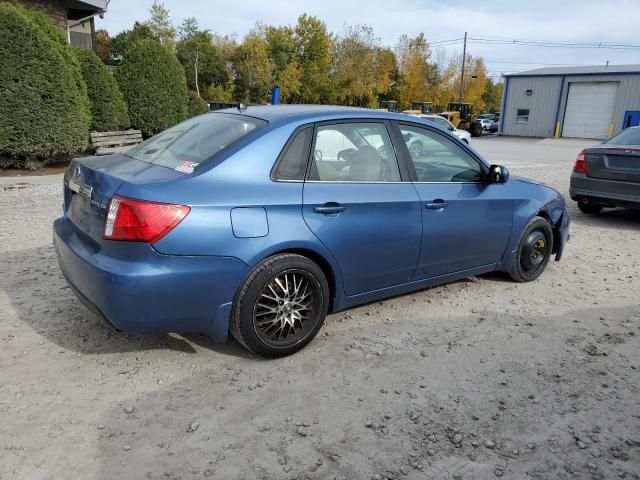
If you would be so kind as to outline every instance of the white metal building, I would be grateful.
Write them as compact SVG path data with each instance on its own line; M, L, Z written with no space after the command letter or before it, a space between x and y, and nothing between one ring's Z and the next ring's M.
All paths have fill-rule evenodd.
M540 137L559 137L605 139L626 127L640 124L640 65L603 65L599 66L544 68L506 75L503 95L500 126L501 133L505 135Z

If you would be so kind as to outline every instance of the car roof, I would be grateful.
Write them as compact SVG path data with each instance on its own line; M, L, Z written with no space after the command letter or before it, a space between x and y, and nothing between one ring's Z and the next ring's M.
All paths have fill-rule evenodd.
M251 106L241 109L236 108L222 109L210 113L217 114L238 114L257 118L269 122L276 120L287 122L290 121L308 120L309 121L322 120L328 117L335 118L360 118L360 117L410 121L412 116L405 114L388 112L365 108L325 105L263 105L259 106Z

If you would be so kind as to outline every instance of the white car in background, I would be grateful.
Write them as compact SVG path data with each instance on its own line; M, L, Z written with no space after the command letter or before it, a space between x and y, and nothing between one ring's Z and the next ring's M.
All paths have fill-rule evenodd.
M480 118L477 120L481 123L483 131L489 131L491 128L495 123L493 120L486 118Z
M471 135L467 130L458 129L451 123L446 119L438 115L432 114L420 114L418 115L413 115L431 122L450 132L461 140L467 144L470 144L471 139Z

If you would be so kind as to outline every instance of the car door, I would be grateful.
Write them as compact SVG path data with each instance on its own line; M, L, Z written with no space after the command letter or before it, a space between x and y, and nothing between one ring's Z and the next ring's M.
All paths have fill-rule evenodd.
M303 216L308 226L322 243L331 251L339 264L346 294L354 295L408 282L413 278L420 251L422 230L421 207L419 196L410 181L406 169L401 173L389 133L390 124L382 121L356 121L316 124L311 160L303 192Z
M398 123L397 127L404 144L404 153L416 189L422 203L423 234L421 252L416 273L416 279L429 278L495 264L501 259L505 251L511 233L513 204L503 184L488 184L485 180L485 165L466 148L453 139L433 129L406 123Z

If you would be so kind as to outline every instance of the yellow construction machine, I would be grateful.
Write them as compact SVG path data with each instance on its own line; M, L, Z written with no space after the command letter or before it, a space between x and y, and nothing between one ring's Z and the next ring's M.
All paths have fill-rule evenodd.
M411 109L405 110L404 109L403 113L408 114L412 114L416 115L423 114L428 114L432 112L432 102L413 101L411 104Z
M482 135L482 126L473 113L473 109L470 103L450 102L447 111L438 114L450 121L456 128L469 131L470 134L474 137L478 137Z
M384 101L380 101L378 110L380 111L397 112L398 108L398 101L385 100Z

